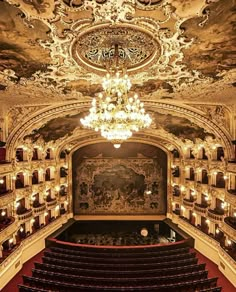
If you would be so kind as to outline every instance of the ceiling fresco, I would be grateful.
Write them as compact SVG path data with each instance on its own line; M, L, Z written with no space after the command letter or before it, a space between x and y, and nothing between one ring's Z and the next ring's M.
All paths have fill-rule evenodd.
M47 123L38 129L33 130L31 134L25 136L24 139L28 139L28 138L32 140L32 142L36 142L38 139L42 139L42 137L45 142L54 141L55 141L61 138L71 136L76 128L81 126L80 122L81 114L77 114L77 115L61 117L53 119L52 119Z
M186 118L174 116L170 114L166 114L151 112L152 117L153 121L151 126L152 130L157 131L157 135L159 130L164 131L173 135L175 139L179 139L182 141L187 140L194 141L199 138L199 139L204 140L208 137L215 138L214 134L208 132L202 128L192 122ZM30 138L35 143L38 139L42 139L46 142L55 141L64 137L65 138L72 136L75 130L83 131L83 128L80 122L80 118L84 117L84 113L73 115L68 115L64 117L59 117L51 120L42 126L38 129L34 129L30 134L25 136L24 139Z
M79 100L96 95L101 89L101 77L104 73L107 65L111 63L115 45L119 45L119 52L120 62L126 67L133 84L132 90L137 91L143 99L151 97L155 100L168 99L180 102L205 102L206 95L209 103L216 103L235 105L235 0L159 0L86 0L82 1L62 0L57 1L47 0L38 1L16 0L2 0L0 4L0 99L4 111L16 105L49 104L74 100Z

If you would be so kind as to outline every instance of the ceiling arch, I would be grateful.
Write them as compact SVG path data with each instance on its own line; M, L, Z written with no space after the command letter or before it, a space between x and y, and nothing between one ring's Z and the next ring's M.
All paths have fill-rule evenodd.
M199 111L188 106L177 105L172 103L148 101L144 104L153 117L153 122L151 128L140 132L143 137L148 136L155 136L159 139L163 139L170 142L176 140L179 146L184 145L185 140L190 140L194 143L196 139L204 139L209 136L216 140L226 148L227 158L233 155L232 150L230 136L227 130L219 126ZM13 151L21 143L27 138L36 143L40 136L47 144L49 141L59 144L63 141L72 139L77 136L81 137L89 137L93 136L92 131L84 129L80 124L79 120L87 111L90 105L89 101L88 102L72 103L38 109L34 112L24 116L20 123L12 130L7 141L9 148L9 153Z

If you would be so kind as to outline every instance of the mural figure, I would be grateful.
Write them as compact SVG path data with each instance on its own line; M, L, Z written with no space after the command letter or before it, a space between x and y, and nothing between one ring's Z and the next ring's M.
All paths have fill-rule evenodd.
M74 206L76 214L128 214L132 213L149 214L164 214L166 209L166 205L164 201L164 191L163 182L167 181L162 178L162 167L151 159L142 159L118 160L114 159L112 162L108 159L100 158L85 159L74 173L75 191ZM142 168L134 164L141 164L146 166ZM151 190L151 193L147 192L147 189ZM94 166L99 163L99 167ZM90 163L94 163L93 167Z

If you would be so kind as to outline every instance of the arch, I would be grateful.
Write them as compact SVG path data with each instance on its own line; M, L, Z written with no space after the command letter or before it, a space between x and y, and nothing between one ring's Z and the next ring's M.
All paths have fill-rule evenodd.
M77 114L86 110L90 107L90 102L86 101L87 102L79 102L60 105L54 108L52 107L47 107L36 112L29 117L23 119L21 124L17 125L10 134L7 143L7 149L9 149L7 154L7 158L12 157L12 152L16 146L16 142L21 139L22 139L25 134L37 126L41 125L46 122L53 118L62 116L66 114L67 115ZM205 129L213 133L220 139L221 139L226 151L226 155L225 156L229 158L234 157L233 149L230 134L226 130L220 127L214 122L201 113L197 110L185 105L186 106L181 106L170 103L159 102L149 100L145 102L145 106L148 111L162 112L175 114L180 117L187 117L197 125L201 127L204 122ZM148 130L144 132L140 132L145 136L150 134ZM89 131L89 132L91 136L91 131Z

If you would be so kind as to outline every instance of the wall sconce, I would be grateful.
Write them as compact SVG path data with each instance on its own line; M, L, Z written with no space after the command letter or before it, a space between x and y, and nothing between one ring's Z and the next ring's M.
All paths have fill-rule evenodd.
M45 212L44 215L45 217L48 216L48 212Z
M55 189L57 192L60 190L60 186L56 186Z
M205 223L209 225L210 224L210 220L208 218L205 222L207 222Z
M3 184L4 183L4 179L2 178L0 178L0 184Z
M4 209L3 211L2 209L1 216L5 216L6 215L6 211Z
M20 232L23 232L24 230L25 229L21 226L20 228Z
M230 246L232 243L232 241L231 240L227 240L227 244Z
M182 192L185 191L185 186L182 185L180 188L180 189Z

